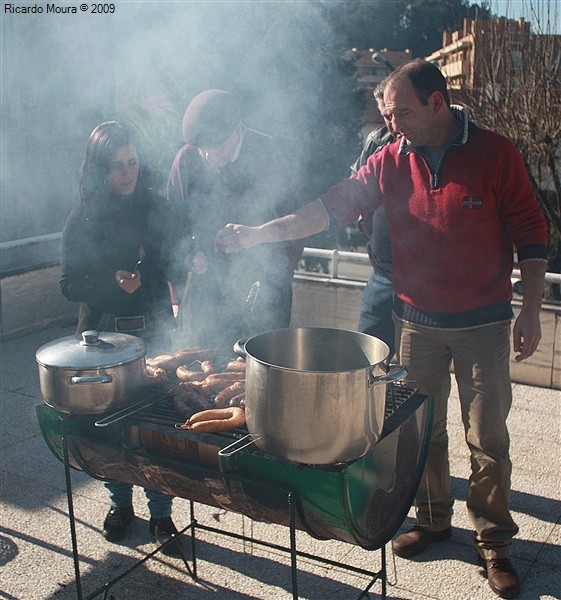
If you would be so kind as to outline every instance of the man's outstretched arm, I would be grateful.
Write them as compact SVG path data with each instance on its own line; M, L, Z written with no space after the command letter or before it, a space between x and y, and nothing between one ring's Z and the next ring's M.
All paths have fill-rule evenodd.
M219 231L215 239L215 250L227 253L235 253L245 248L250 248L259 244L301 239L328 229L330 220L322 201L318 199L308 203L293 213L273 220L259 226L251 227L229 223Z

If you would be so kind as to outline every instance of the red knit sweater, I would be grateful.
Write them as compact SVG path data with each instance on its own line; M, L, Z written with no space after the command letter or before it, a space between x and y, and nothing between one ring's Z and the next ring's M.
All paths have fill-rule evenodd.
M342 225L346 225L383 203L388 217L394 260L394 286L397 315L411 321L438 327L462 328L511 319L510 302L512 294L510 277L513 266L513 245L517 250L519 262L531 258L547 259L547 226L540 207L532 191L520 154L512 143L498 134L470 125L469 136L464 143L449 148L437 173L433 174L423 156L399 142L392 143L370 158L357 174L331 188L322 198L328 212Z

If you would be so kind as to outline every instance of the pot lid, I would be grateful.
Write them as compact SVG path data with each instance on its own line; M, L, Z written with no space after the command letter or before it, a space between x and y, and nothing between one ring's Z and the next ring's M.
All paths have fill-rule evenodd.
M144 342L135 336L128 334L90 330L82 333L81 339L77 336L69 336L49 342L36 351L36 359L38 363L48 367L75 369L107 368L125 364L145 356L146 350Z

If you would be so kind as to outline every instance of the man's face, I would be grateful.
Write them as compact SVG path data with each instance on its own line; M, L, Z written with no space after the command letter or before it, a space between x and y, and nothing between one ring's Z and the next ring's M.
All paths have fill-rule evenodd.
M397 138L398 136L393 129L391 119L386 118L386 109L385 104L382 98L377 98L376 100L379 111L390 134Z
M433 142L439 138L440 133L435 121L434 100L434 92L425 106L418 97L415 89L409 79L385 86L383 102L384 108L382 114L390 130L395 135L405 137L409 144L415 146L423 146L440 145Z
M223 167L234 159L243 135L243 126L240 122L229 137L225 140L221 146L213 149L204 149L203 154L210 165L216 169L219 169Z

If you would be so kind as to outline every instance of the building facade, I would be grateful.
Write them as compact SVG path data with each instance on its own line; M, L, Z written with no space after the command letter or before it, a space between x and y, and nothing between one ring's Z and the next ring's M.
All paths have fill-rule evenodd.
M391 72L400 65L409 61L413 58L410 50L395 51L373 48L363 49L353 48L345 53L344 59L353 62L356 69L356 87L363 94L365 102L365 109L363 115L363 132L366 136L372 129L383 123L382 119L373 96L373 92L379 83Z

